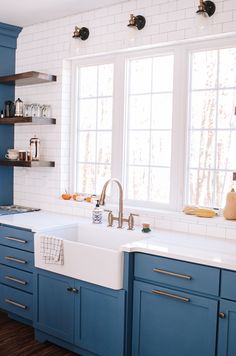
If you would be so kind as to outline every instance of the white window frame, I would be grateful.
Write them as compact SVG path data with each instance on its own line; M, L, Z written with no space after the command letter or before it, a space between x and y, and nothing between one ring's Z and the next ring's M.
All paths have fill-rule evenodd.
M170 201L169 205L146 201L138 201L125 200L125 206L131 206L139 208L156 209L162 209L174 211L180 211L187 200L187 190L186 185L188 182L187 171L188 165L189 139L188 135L189 129L189 116L190 108L189 97L190 54L193 52L214 49L235 47L236 37L232 36L227 38L196 41L164 45L151 48L126 51L119 51L104 55L87 56L80 59L73 60L71 72L72 80L71 119L70 150L70 180L69 185L71 191L75 191L76 181L76 159L77 127L78 113L76 101L78 97L77 86L78 75L77 66L98 65L108 63L114 63L113 113L112 154L111 171L112 177L118 178L126 190L125 173L126 162L125 159L125 147L127 140L126 133L127 117L127 63L131 59L170 54L174 54L174 71L173 104L172 140L170 195Z

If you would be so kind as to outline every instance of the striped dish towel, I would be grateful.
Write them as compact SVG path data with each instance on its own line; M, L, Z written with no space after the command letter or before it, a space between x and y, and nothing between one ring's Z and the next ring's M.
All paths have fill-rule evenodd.
M58 264L63 265L64 263L64 251L63 240L57 238L53 236L45 235L41 235L40 238L40 249L42 260L47 264Z

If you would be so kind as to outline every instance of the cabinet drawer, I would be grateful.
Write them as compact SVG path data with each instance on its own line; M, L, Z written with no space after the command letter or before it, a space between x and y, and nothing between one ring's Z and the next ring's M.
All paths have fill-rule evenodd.
M28 272L22 271L15 268L9 267L2 265L0 265L0 283L6 284L6 285L20 289L28 292L33 293L33 274Z
M30 294L15 289L7 286L1 285L0 286L0 307L4 310L13 313L22 317L28 319L32 320L33 314L33 296Z
M220 294L222 298L224 298L236 301L236 272L232 271L222 270L221 281L221 290Z
M33 253L20 250L0 245L0 263L8 266L13 267L30 272L32 272L34 263L34 255Z
M218 296L219 294L220 273L219 269L190 263L186 262L178 261L166 258L138 253L135 253L135 265L134 269L135 277L138 278L148 280L153 282L166 284L168 285Z
M33 252L34 248L34 237L32 232L9 227L1 226L0 227L0 244L2 244L6 246L13 247L24 250Z

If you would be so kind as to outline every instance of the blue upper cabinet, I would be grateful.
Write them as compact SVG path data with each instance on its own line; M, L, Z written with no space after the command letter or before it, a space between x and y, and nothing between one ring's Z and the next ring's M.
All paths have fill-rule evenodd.
M21 30L20 27L13 26L6 24L0 23L0 76L15 74L15 53L17 41L17 38ZM13 167L0 167L0 205L13 203ZM14 125L5 125L0 127L0 159L4 158L7 149L14 147ZM15 89L14 85L5 85L0 84L0 110L3 110L5 100L15 101Z

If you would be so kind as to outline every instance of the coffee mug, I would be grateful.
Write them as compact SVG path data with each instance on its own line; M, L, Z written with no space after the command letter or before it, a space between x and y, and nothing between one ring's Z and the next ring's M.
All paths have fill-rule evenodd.
M15 149L9 149L8 148L7 153L5 156L7 159L12 160L17 160L19 156L19 151Z
M28 159L27 155L27 151L21 150L19 152L19 160L22 161L27 161L27 157Z

